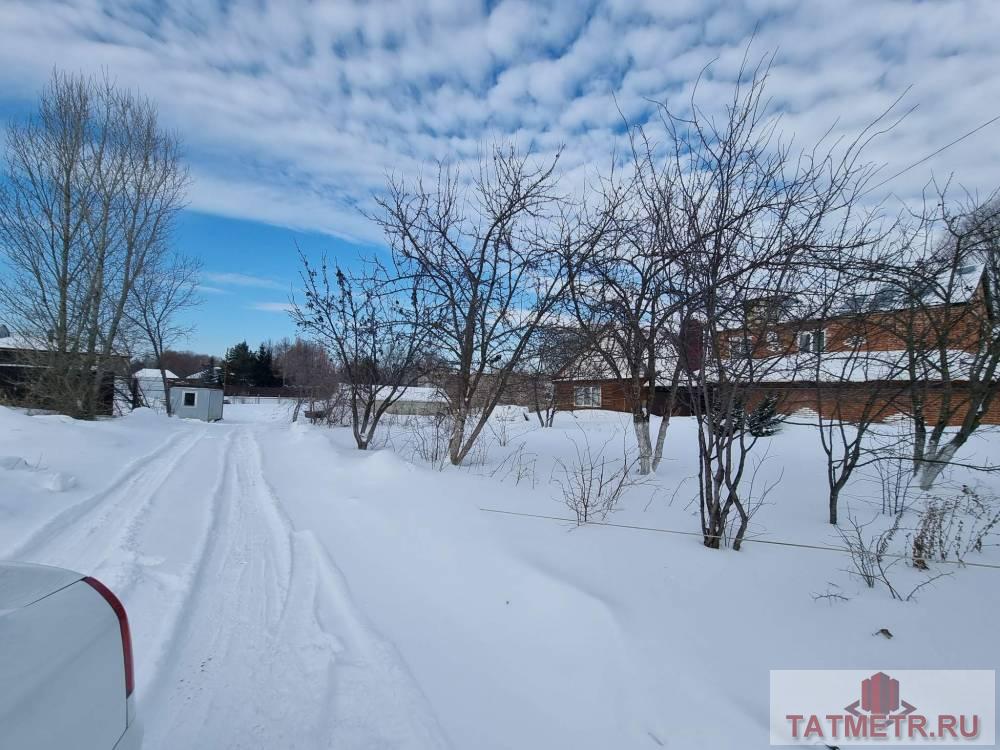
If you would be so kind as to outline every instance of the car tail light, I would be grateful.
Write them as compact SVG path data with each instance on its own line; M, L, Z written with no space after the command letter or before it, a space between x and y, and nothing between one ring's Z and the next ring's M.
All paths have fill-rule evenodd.
M130 628L126 610L114 593L98 580L92 577L84 577L83 581L89 585L101 595L112 609L117 617L119 623L124 659L126 699L132 694L134 687L134 673L132 648Z

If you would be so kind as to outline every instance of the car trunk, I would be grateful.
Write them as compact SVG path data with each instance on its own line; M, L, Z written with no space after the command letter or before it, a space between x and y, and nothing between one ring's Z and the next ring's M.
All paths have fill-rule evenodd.
M102 595L71 571L33 565L0 563L0 746L44 750L113 748L126 728L126 703L121 634L118 619Z

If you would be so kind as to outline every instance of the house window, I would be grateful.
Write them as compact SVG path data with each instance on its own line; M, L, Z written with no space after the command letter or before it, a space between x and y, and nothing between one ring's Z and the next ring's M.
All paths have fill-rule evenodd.
M196 406L197 395L196 392L190 391L185 391L183 394L183 407L192 407Z
M752 352L752 347L748 338L742 337L732 339L730 343L731 355L734 358L741 358L751 356Z
M582 407L599 408L601 405L601 386L578 386L574 388L574 403L576 407Z
M862 335L853 335L845 339L845 344L853 349L860 349L864 347L866 343L866 338Z
M807 353L820 353L825 351L825 331L821 330L802 332L799 334L798 347L800 352Z
M780 339L778 333L774 331L769 331L766 335L766 344L769 351L776 352L780 349Z

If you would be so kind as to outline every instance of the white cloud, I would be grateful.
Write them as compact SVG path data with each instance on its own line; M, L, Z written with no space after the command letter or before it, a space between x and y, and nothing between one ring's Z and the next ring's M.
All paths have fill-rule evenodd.
M284 289L288 286L269 278L248 274L233 272L207 272L202 274L202 278L219 285L271 289Z
M269 312L286 313L293 309L293 304L286 302L257 302L250 305L250 309L261 311Z
M1000 96L1000 4L994 0L849 0L803 3L786 0L610 0L596 4L505 0L488 6L463 0L314 3L309 0L232 0L228 2L128 0L5 0L0 5L0 92L25 102L33 98L54 65L97 72L105 67L122 84L143 90L158 102L164 121L183 136L196 179L189 201L196 210L330 233L354 240L379 241L378 232L358 211L384 183L386 172L414 175L422 164L442 158L466 164L491 137L511 137L545 156L564 143L566 168L604 168L615 142L618 120L611 93L629 118L650 118L651 99L685 106L693 79L710 60L717 59L701 90L710 109L725 95L756 27L755 51L778 50L770 92L774 106L785 110L784 128L804 146L837 122L836 135L854 133L912 83L907 103L919 109L895 131L872 145L869 156L892 173L994 115ZM1000 159L1000 125L996 125L886 186L902 197L915 197L933 170L980 192L997 187L994 166Z
M202 293L214 295L225 294L229 293L227 290L215 287L199 284L196 290Z

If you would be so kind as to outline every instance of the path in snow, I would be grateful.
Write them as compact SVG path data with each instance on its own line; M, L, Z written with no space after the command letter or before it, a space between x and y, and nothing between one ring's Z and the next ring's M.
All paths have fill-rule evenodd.
M102 490L53 518L17 550L19 558L93 572L118 592L130 613L136 652L138 692L148 748L428 748L448 746L429 707L392 646L377 635L355 607L340 574L310 533L293 531L263 473L256 425L205 425L189 422L189 429L166 440L159 451L129 465Z

